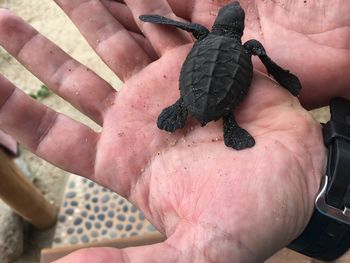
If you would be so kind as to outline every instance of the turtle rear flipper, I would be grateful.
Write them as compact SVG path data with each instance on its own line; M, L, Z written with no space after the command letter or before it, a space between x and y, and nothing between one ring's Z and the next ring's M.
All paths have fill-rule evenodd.
M247 148L253 147L255 145L255 141L253 137L244 129L240 127L239 126L235 120L232 113L231 113L223 118L224 122L224 141L226 146L233 148L236 150L241 150Z
M298 78L287 70L284 69L278 65L273 61L271 59L266 53L265 49L259 41L253 39L248 41L243 46L248 50L254 55L258 56L267 69L269 75L272 75L277 82L282 86L288 90L292 95L297 96L300 94L301 84Z
M209 33L209 30L205 27L199 24L193 23L186 23L177 21L158 15L141 15L139 18L141 21L146 22L157 24L173 26L192 33L194 37L198 40L205 38Z
M182 128L185 126L185 122L187 118L188 112L186 108L185 108L183 104L183 100L180 98L176 103L164 109L161 113L158 118L157 123L158 128L169 132L173 132L177 129Z

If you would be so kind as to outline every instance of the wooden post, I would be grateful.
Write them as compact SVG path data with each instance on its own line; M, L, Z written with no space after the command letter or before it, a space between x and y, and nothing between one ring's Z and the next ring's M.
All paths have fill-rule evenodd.
M56 211L54 206L47 201L44 197L32 184L29 180L22 175L20 171L10 157L0 147L0 198L12 208L17 213L34 226L39 229L44 229L48 228L54 224L56 220Z

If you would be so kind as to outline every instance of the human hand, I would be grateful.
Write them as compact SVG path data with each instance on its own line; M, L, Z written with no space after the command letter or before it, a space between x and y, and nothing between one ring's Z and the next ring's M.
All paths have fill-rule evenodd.
M349 42L350 34L350 1L337 1L336 3L328 1L293 1L289 0L275 1L239 1L246 12L246 24L243 41L254 38L263 43L267 53L281 65L290 70L298 76L303 84L303 88L300 98L303 105L309 109L328 105L330 98L341 96L350 99L350 74L350 46ZM215 18L217 10L228 1L206 1L168 0L177 15L191 21L203 24L210 28ZM262 65L257 64L259 70L266 71Z
M210 261L219 262L245 262L263 260L295 238L305 226L313 210L313 202L324 167L324 150L319 126L289 93L264 76L256 73L249 95L237 111L237 121L256 138L257 145L253 148L238 152L224 146L222 139L222 122L212 122L202 129L197 123L189 121L184 129L171 134L158 130L155 121L160 111L178 98L178 76L181 65L191 46L191 39L185 33L152 25L139 24L146 37L128 33L99 1L80 1L57 1L78 26L95 50L125 83L121 92L117 93L104 81L49 42L22 21L2 9L0 16L0 44L4 47L52 89L103 127L99 135L87 127L55 112L32 100L6 80L1 77L0 102L0 126L37 154L63 169L85 176L129 198L168 239L165 243L144 247L121 250L111 249L90 249L76 252L60 262L96 262L100 261L161 262L167 261L196 262ZM150 13L146 6L138 1L128 1L130 9Z

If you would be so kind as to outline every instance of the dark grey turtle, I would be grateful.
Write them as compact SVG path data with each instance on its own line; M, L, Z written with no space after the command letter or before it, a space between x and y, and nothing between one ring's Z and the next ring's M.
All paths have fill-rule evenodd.
M203 126L213 120L217 120L222 117L224 124L224 141L227 146L238 150L254 146L255 142L253 137L245 130L240 127L235 120L233 113L233 108L238 105L247 94L253 75L253 68L251 60L252 55L257 55L265 66L269 74L273 76L279 84L297 96L301 89L301 85L297 77L280 67L268 57L261 43L253 39L242 45L241 38L243 34L245 13L238 2L233 2L221 8L213 26L211 32L205 27L199 24L178 22L159 15L143 15L139 18L145 22L174 26L192 33L197 40L187 57L183 65L180 76L180 97L173 105L164 109L158 118L157 125L160 129L171 132L184 127L188 114L194 116Z

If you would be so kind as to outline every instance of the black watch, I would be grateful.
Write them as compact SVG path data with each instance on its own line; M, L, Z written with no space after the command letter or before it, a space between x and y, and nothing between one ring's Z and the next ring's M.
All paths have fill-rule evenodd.
M317 197L315 203L315 209L310 221L303 233L287 247L310 257L328 261L336 259L346 252L350 246L350 101L342 98L335 98L330 102L331 120L323 126L323 134L324 142L328 150L328 155L327 172L323 180L320 192Z

